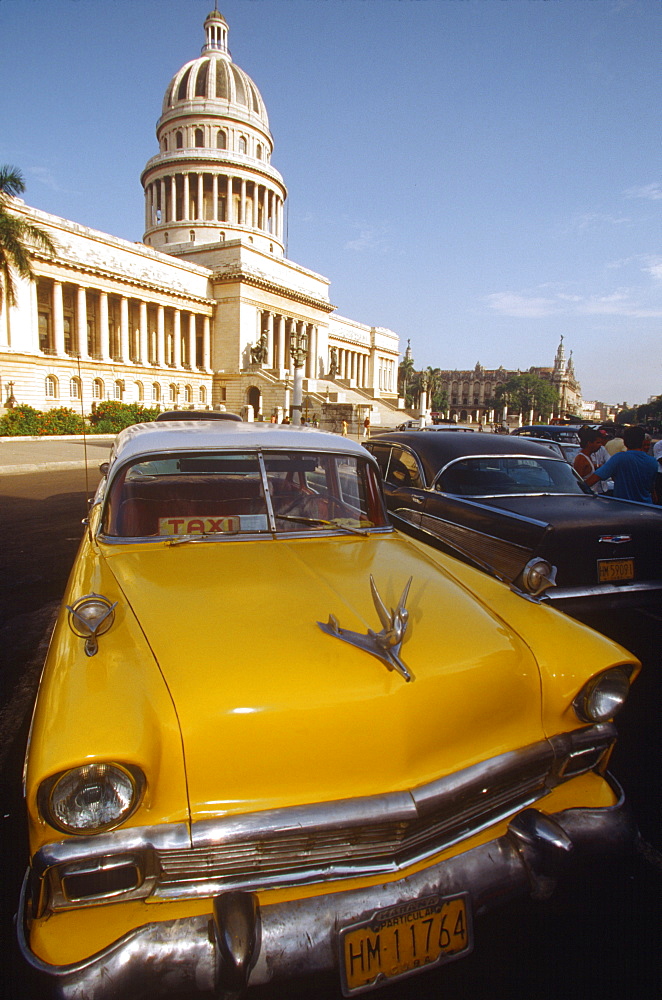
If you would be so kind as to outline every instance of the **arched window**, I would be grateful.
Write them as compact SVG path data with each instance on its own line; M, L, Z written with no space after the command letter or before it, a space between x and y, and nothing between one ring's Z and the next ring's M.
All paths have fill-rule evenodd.
M185 385L183 391L183 400L185 403L190 404L192 400L192 394L190 385Z
M217 134L217 138L216 143L218 149L227 149L227 133L223 130L219 130Z
M57 398L58 394L58 385L57 378L53 375L48 375L45 380L45 392L46 398Z
M202 128L197 128L195 131L195 148L204 148L204 133Z
M183 135L181 131L177 131L176 136L176 148L178 149L182 149L183 147Z
M258 142L256 150L256 155L257 159L261 160L263 157L263 149L262 145Z
M190 238L190 242L195 242L195 230L190 230L190 235L189 233Z
M96 378L93 383L93 399L104 399L104 384L102 379Z
M76 377L70 378L70 398L75 399L81 399L81 389L80 380Z
M122 400L124 392L124 384L122 380L116 380L114 383L114 400Z
M245 137L241 136L239 140L239 152L243 154L247 154L247 141Z
M169 401L174 403L177 402L178 394L178 389L177 384L171 383L169 387Z
M157 403L160 399L161 391L159 383L152 383L152 401Z
M199 386L198 399L201 404L206 404L207 399L206 386Z
M136 381L135 384L136 393L136 397L139 402L144 402L144 387L142 381Z

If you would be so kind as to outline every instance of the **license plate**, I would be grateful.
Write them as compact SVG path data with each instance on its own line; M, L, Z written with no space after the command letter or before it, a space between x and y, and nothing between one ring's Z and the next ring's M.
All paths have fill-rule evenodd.
M448 898L434 895L376 911L370 919L344 929L340 935L340 963L343 995L349 996L421 970L426 969L469 953L473 945L470 908L466 894Z
M610 560L597 560L598 570L599 582L616 582L634 579L634 559L610 559Z

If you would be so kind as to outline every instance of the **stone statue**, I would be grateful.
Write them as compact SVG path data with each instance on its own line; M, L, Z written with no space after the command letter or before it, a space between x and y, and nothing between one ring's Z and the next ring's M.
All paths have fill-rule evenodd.
M335 378L337 374L338 370L338 363L337 348L332 346L330 353L330 362L329 375L331 378Z
M267 337L264 333L260 336L258 343L251 348L251 364L266 364L268 356Z

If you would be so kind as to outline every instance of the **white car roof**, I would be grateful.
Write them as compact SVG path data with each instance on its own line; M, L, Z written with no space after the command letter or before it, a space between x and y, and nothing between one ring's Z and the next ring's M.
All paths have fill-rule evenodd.
M110 458L111 463L124 462L148 455L188 451L213 451L233 449L300 450L344 454L374 460L361 445L351 439L339 435L310 428L296 428L291 425L217 421L189 420L152 422L133 425L120 432L113 445Z

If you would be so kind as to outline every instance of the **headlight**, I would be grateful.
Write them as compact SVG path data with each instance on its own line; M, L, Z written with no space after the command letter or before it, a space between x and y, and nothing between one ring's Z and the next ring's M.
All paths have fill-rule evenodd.
M145 780L137 769L108 763L84 765L66 772L45 783L40 790L40 809L48 822L65 832L79 834L92 834L112 829L125 821L138 805Z
M624 668L615 667L607 670L591 679L578 694L573 703L574 710L581 721L588 722L602 722L610 719L618 713L623 706L629 693L630 685L629 675Z
M522 572L522 585L525 590L533 596L538 596L551 587L555 586L556 574L556 568L544 559L538 558L534 558L529 561Z

